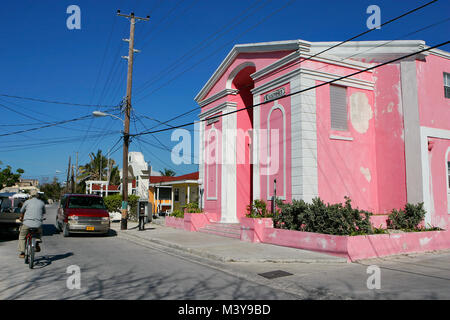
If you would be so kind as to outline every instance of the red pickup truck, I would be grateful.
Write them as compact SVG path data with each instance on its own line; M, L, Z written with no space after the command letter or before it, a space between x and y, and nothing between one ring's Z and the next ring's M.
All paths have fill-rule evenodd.
M73 233L89 233L108 234L110 227L110 217L104 203L103 198L97 195L77 194L65 194L61 200L58 210L55 225L58 230L63 232L63 236L66 237Z

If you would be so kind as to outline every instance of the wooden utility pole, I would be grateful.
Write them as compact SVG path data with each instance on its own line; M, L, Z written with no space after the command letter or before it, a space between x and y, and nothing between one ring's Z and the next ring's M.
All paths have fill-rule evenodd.
M76 160L75 177L75 182L74 193L77 193L77 189L78 177L79 172L78 171L78 152L76 152Z
M71 158L69 155L69 160L67 173L66 184L66 193L68 193L70 189L69 188L70 175L71 163Z
M136 20L148 21L150 17L144 18L136 17L133 12L129 15L120 14L120 10L118 10L116 15L128 18L130 19L130 35L129 39L125 39L123 40L129 42L129 49L128 56L122 58L128 59L126 103L124 111L125 115L124 124L124 130L123 137L124 135L123 152L123 170L122 174L123 178L122 187L122 209L121 230L127 230L128 208L128 157L129 135L131 104L132 81L133 63L134 52L140 52L134 48L134 33Z

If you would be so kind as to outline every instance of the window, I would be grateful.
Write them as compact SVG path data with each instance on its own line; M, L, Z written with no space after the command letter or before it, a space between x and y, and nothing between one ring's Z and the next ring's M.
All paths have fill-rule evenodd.
M348 131L347 118L347 89L348 88L334 85L330 85L330 103L331 125L332 130L344 131Z
M450 98L450 73L448 73L444 72L444 90L445 98Z
M174 190L174 201L179 201L179 190L180 189L176 188Z
M171 200L171 189L169 188L161 188L163 187L157 189L159 189L159 200Z

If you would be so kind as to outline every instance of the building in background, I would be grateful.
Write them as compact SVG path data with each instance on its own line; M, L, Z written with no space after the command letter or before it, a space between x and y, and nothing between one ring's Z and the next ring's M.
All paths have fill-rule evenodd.
M158 213L169 213L175 210L181 210L183 206L189 203L199 203L199 172L196 172L188 174L174 177L166 176L150 176L149 195L149 202L151 205L153 214Z

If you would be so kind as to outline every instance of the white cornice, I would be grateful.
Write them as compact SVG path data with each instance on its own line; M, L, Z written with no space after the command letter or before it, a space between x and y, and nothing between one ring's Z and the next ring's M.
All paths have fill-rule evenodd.
M450 59L450 53L446 51L438 49L434 49L427 51L431 54L441 57L441 58ZM427 45L426 48L429 48Z
M304 75L308 78L315 80L327 82L336 79L340 78L344 75L340 75L321 71L303 68L299 68L292 71L280 77L266 83L251 90L252 94L260 94L269 91L282 85L286 84L293 78L298 75ZM368 90L374 90L374 82L370 81L353 78L347 78L334 82L334 83L338 85L353 87Z
M237 95L239 91L240 90L234 89L225 89L204 100L199 103L199 107L203 107L211 103L224 97L228 95Z
M298 59L309 59L312 57L311 61L317 61L335 65L341 66L358 70L363 70L371 67L375 64L371 64L348 59L342 59L328 55L322 55L315 57L313 57L313 54L296 51L256 72L250 75L255 81L262 77L281 68ZM372 70L367 72L373 72Z
M200 114L199 115L200 120L202 120L218 112L219 112L228 107L237 107L237 103L235 102L229 102L227 101L216 106Z
M311 43L301 40L291 40L287 41L279 41L273 42L255 43L235 45L210 78L201 90L194 99L197 103L201 103L201 102L209 91L213 86L229 67L239 53L269 52L280 51L288 51L290 50L295 51L297 50L308 51Z

